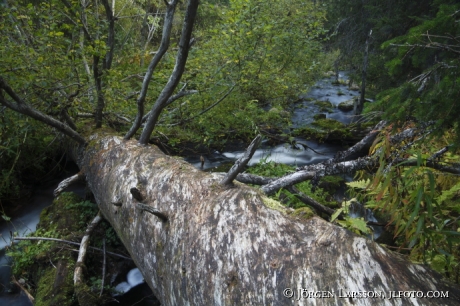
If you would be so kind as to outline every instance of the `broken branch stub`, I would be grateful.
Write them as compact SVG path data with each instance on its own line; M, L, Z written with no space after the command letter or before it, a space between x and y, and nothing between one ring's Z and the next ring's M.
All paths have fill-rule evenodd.
M260 145L262 137L259 133L253 140L246 150L242 157L239 158L231 168L220 184L224 186L233 186L233 181L240 172L242 172L244 168L252 157L255 151L258 147Z

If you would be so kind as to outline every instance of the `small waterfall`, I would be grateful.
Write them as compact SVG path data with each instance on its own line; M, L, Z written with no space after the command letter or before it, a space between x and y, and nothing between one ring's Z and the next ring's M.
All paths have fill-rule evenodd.
M115 288L116 293L113 295L118 295L126 293L134 287L140 284L144 283L144 279L139 269L137 268L133 268L135 269L130 270L127 275L127 280L128 281L119 283Z
M352 202L349 207L349 216L353 218L364 218L365 221L378 222L379 222L375 217L372 211L364 206L364 205L358 202ZM382 234L384 230L382 226L371 225L372 231L373 229L373 234L368 236L372 239L374 240L378 239Z

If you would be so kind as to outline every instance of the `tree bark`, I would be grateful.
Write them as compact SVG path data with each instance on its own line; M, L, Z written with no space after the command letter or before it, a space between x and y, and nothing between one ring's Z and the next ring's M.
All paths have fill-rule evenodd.
M367 74L368 58L368 53L369 45L372 33L372 30L370 30L365 43L364 57L363 61L362 74L361 93L358 102L355 101L354 110L354 115L356 116L361 115L361 114L363 110L365 99L365 91ZM357 119L353 120L357 122Z
M316 217L306 220L294 219L283 207L264 197L261 191L239 183L232 190L220 186L221 175L199 171L184 161L165 155L156 147L140 145L134 141L126 141L116 137L94 137L79 162L86 175L87 181L104 216L113 226L149 285L164 305L305 305L313 303L317 305L343 305L353 302L358 305L390 305L397 302L406 305L457 305L460 295L459 289L445 283L439 275L423 266L413 264L367 239ZM449 298L440 299L408 298L389 300L390 291L414 290L426 293L433 290L448 291ZM386 298L363 299L344 297L346 293L359 292L377 292L383 294ZM302 290L327 292L327 298L301 298ZM167 221L138 207L138 203L146 205L168 217ZM140 189L142 196L135 200L131 192L132 188ZM111 203L116 202L122 206L116 206Z
M142 86L137 102L138 111L135 119L132 126L128 132L125 136L125 139L130 139L137 131L141 125L144 113L146 96L153 73L161 59L169 48L171 33L175 11L178 2L179 1L175 0L170 3L166 3L167 7L163 29L161 43L159 48L155 55L152 59L149 65L146 73L144 77Z
M143 144L147 144L154 128L162 111L167 105L168 100L171 96L178 85L184 71L190 47L191 47L191 38L199 1L197 0L189 0L187 6L179 44L179 49L177 54L176 61L173 71L167 83L159 95L155 103L151 109L149 117L146 122L143 130L139 139L139 143ZM138 117L142 118L142 114Z

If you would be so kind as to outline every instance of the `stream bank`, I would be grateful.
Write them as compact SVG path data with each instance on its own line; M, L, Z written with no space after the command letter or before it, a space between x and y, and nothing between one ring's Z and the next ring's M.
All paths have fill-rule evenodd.
M282 164L301 166L321 162L333 157L337 152L343 150L345 143L330 140L328 131L324 132L321 125L315 126L314 122L322 122L326 127L332 122L343 124L350 122L350 112L345 111L338 108L339 103L349 100L358 93L348 89L344 83L333 85L333 77L320 81L320 88L314 88L311 93L304 95L301 100L294 105L292 121L290 131L297 131L297 137L292 137L290 141L274 145L269 140L265 140L262 145L256 152L250 162L251 166L263 160L267 162L271 161ZM47 294L42 295L38 294L38 288L39 276L51 279L51 271L58 268L67 269L67 274L73 274L72 266L76 255L61 245L54 244L52 251L63 256L60 258L55 258L49 253L42 254L37 260L37 264L45 266L51 270L32 268L28 270L33 276L24 277L31 290L37 290L37 297L50 301L56 305L68 305L58 303L76 302L66 290L61 290L66 297L61 299L47 299ZM205 156L204 170L215 171L216 167L220 166L226 163L231 163L243 154L245 147L221 152L217 151ZM113 261L111 265L111 275L106 283L114 286L126 280L125 275L135 266L131 263ZM143 301L136 305L153 305L155 301L148 286L144 284L146 288L142 289L142 285L135 287L126 294L116 298L120 301L126 300L127 305L133 304L134 298L139 298L139 291L143 291ZM96 293L101 277L99 272L95 273L101 266L101 254L92 254L87 261L88 271L95 274L89 276ZM37 210L33 210L34 214L38 219L39 211L45 206L51 204L53 198L52 193L54 186L46 190L47 198L39 200L41 204L37 206ZM304 128L313 129L316 134L323 133L329 136L313 139L305 137ZM113 300L111 294L107 294L100 305L124 305ZM95 214L95 210L92 214L88 214L80 228L74 228L76 233L84 231L84 227ZM186 156L185 159L200 168L201 164L199 156ZM45 218L51 214L58 215L65 213L45 212ZM33 226L29 225L24 228L29 232L33 231ZM47 232L45 223L41 223L41 229ZM50 224L58 224L59 220L52 220ZM105 234L100 232L95 236L100 238ZM54 283L47 282L47 287L52 286L54 289ZM74 212L75 217L83 212ZM27 249L36 244L29 243ZM336 129L340 129L344 126L337 125ZM322 88L326 89L324 93L320 94ZM76 203L81 203L81 199ZM317 115L321 115L320 119Z
M339 74L339 82L335 82L335 76L330 75L316 83L309 92L300 96L298 101L294 103L289 111L291 115L291 124L285 132L288 136L281 137L274 135L281 140L274 143L268 135L254 154L248 165L253 165L262 160L297 166L303 166L324 161L334 156L337 152L358 141L367 133L368 126L352 127L348 126L352 119L352 110L339 108L341 104L352 100L360 94L355 88L349 88L347 84L348 73L342 70ZM205 161L202 169L210 171L223 165L232 163L244 153L245 145L240 142L239 147L231 146L222 151L214 150L207 154L203 154ZM200 154L189 154L184 155L185 160L197 168L201 168Z
M79 305L74 292L73 277L78 247L62 243L43 241L22 241L17 244L11 245L11 239L4 239L2 246L0 261L2 265L0 271L2 285L0 293L0 305L28 306L32 304L24 293L9 282L13 271L16 279L35 297L35 305ZM67 192L54 199L53 192L56 187L57 183L34 192L29 206L30 211L12 218L11 222L1 227L3 238L10 237L10 229L18 237L33 233L33 236L58 238L79 243L87 225L97 212L97 205L85 199L86 189L83 183L69 187L73 192ZM104 294L99 298L102 275L102 252L89 251L85 260L86 270L86 279L89 285L88 289L98 305L131 305L136 302L140 305L157 305L158 303L151 290L142 280L134 280L131 276L132 289L125 294L113 297L115 286L125 280L127 273L135 268L133 261L115 257L107 256L107 270L105 278ZM90 245L102 247L102 238L105 237L107 250L130 258L128 254L110 225L104 220L96 229L91 238Z

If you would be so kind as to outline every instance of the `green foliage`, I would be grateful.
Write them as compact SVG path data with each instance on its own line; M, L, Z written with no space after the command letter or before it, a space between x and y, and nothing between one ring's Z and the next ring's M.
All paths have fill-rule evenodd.
M372 233L371 229L367 225L366 221L362 218L353 218L349 216L349 207L356 199L354 198L348 201L344 201L341 208L337 209L331 217L330 222L337 222L341 226L354 232L358 234L363 234L368 235ZM339 215L343 215L343 220L339 220L337 219Z
M46 241L34 241L24 240L8 250L7 255L13 258L14 261L13 270L12 269L14 275L20 275L25 274L27 270L39 260L47 257L49 252L54 245L54 242ZM27 236L35 236L51 238L57 238L57 233L54 228L48 231L39 229L34 233Z
M191 75L198 75L201 79L210 78L208 85L216 81L229 84L238 84L238 92L248 100L266 101L276 99L284 100L305 89L305 85L311 83L319 69L320 51L319 36L324 33L322 26L324 19L324 12L306 3L297 0L270 2L254 0L235 0L230 2L230 6L220 6L221 12L219 23L205 33L206 40L197 47L190 62Z
M287 173L295 171L295 167L287 165L276 163L273 161L267 161L268 156L264 159L263 159L257 164L250 167L246 172L267 177L280 177L286 175ZM307 195L323 205L334 207L338 205L332 198L330 194L323 189L317 187L313 190L310 181L307 181L296 184L296 188L301 192ZM306 205L289 192L281 188L274 197L276 200L283 199L284 205L296 209L306 207Z
M44 127L35 121L23 115L19 114L7 109L0 109L0 199L6 199L11 201L18 198L21 194L20 191L23 190L23 184L28 181L33 182L36 177L42 177L49 173L48 165L52 164L51 169L60 169L55 166L56 159L61 157L55 153L59 147L57 136L52 133L51 129Z
M92 219L96 214L98 210L97 206L96 204L89 201L81 201L83 202L74 203L70 203L66 205L66 209L73 210L79 213L77 214L79 215L75 216L74 221L76 221L79 226L84 227L87 225L88 221Z
M458 122L458 115L460 107L457 101L460 94L459 88L460 76L458 68L460 64L459 50L460 45L456 39L460 33L460 27L458 20L460 4L449 4L453 1L436 1L434 6L438 10L435 17L422 20L405 35L394 38L382 45L389 60L386 65L390 75L401 86L382 92L378 97L379 102L374 104L370 110L376 110L383 111L386 117L393 121L403 121L408 117L413 117L421 121L435 120L439 135L452 126L458 136L456 143L460 141L460 126Z
M416 24L418 18L425 18L433 15L433 0L406 1L390 0L385 1L373 0L353 0L345 1L327 0L321 2L326 4L327 12L327 19L326 28L330 30L328 44L331 49L340 49L339 65L344 69L352 69L351 77L356 83L361 80L361 69L363 64L364 46L370 30L372 30L372 35L369 44L369 62L367 72L367 84L381 88L386 88L395 84L392 79L384 76L386 61L379 48L382 43L397 36L403 35Z
M369 208L375 210L387 218L395 237L400 245L410 249L412 259L426 263L433 263L433 267L440 272L452 273L456 269L458 274L458 269L460 237L460 206L458 201L460 194L460 181L458 177L428 168L425 163L427 158L432 155L439 141L427 141L413 145L412 148L398 153L399 147L390 147L390 143L383 140L380 145L381 165L376 174L371 179L363 172L358 173L358 180L347 184L354 189L353 194ZM393 165L388 165L389 154L394 155L403 154L417 161L417 166L407 166L404 161ZM442 162L458 158L458 155L452 152L450 156L443 157ZM439 261L441 257L447 260L440 269ZM452 135L447 135L447 139L452 139Z
M288 124L290 116L284 111L288 102L302 92L318 77L328 61L321 51L320 36L323 32L324 11L299 0L270 2L255 0L233 0L227 4L221 1L203 3L200 7L200 16L196 34L197 42L191 52L183 79L188 85L187 89L197 89L200 93L188 97L179 105L171 106L171 111L163 117L165 123L182 123L180 127L174 127L174 134L184 136L192 130L191 140L211 146L218 146L230 138L252 139L260 127L269 128L280 128ZM279 111L265 111L260 106L269 104L269 109ZM231 90L231 93L220 103L215 104ZM198 115L209 107L213 107L208 112ZM197 116L193 121L188 118Z

